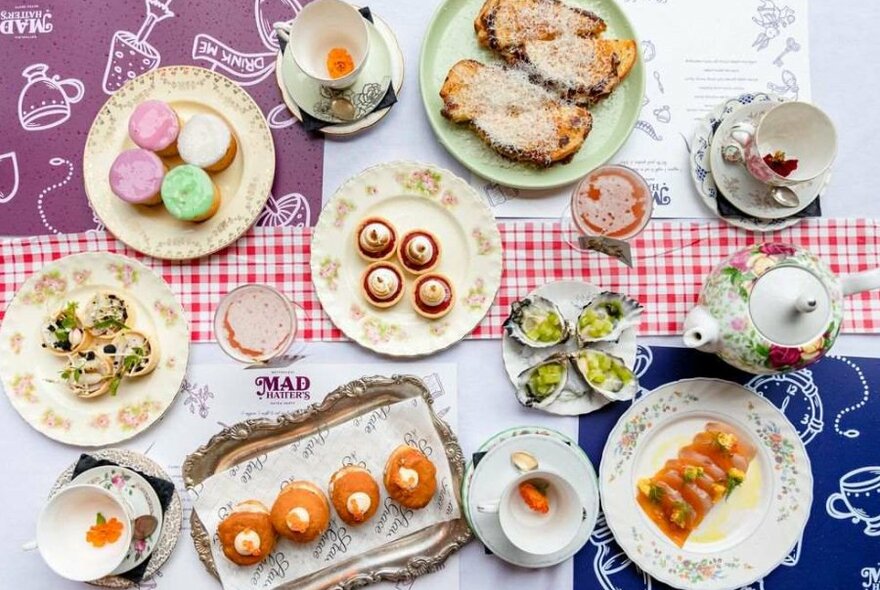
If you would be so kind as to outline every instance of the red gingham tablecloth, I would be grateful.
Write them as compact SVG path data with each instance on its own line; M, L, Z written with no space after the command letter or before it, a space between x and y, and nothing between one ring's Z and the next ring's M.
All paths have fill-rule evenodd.
M850 273L880 267L880 221L861 219L811 219L772 235L744 232L719 221L683 222L654 222L632 243L637 265L632 270L617 261L599 254L578 252L567 245L559 222L499 222L504 245L504 272L498 296L486 317L472 333L471 338L499 338L511 302L547 281L570 279L585 280L606 289L624 292L640 300L646 307L639 333L643 335L679 335L685 315L696 300L705 275L727 255L756 241L771 240L801 245L815 252L838 273ZM134 257L161 274L180 299L189 316L193 341L212 341L212 314L222 295L238 285L251 282L275 285L302 309L298 337L307 340L344 340L343 335L322 311L311 282L309 265L311 228L282 228L255 228L229 248L207 258L186 262L163 261L140 255L102 231L6 240L0 246L0 319L22 281L46 263L69 254L90 251L111 251ZM846 299L845 333L871 333L880 330L880 291L855 295Z

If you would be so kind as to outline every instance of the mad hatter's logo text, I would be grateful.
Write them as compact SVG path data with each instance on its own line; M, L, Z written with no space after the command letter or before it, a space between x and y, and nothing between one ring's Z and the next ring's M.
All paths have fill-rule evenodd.
M0 34L21 38L34 38L39 35L52 32L53 26L51 9L41 8L35 5L20 5L11 10L0 10Z
M256 395L262 399L275 400L302 400L307 401L311 399L310 388L311 383L309 378L303 375L294 375L264 375L256 377L254 381L256 388Z

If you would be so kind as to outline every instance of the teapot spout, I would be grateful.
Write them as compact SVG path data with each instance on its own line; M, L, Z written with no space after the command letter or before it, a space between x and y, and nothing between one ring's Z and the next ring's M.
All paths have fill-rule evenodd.
M697 305L689 312L685 321L683 339L685 346L707 352L713 353L718 351L720 343L719 325L716 320L704 307Z
M846 275L841 278L841 281L844 295L850 295L862 292L876 289L880 289L880 269L874 269L868 271Z

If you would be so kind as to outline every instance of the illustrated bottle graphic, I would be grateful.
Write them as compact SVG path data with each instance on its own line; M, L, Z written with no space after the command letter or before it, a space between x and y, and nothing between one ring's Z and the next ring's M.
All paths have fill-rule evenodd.
M27 81L19 96L18 109L20 124L26 131L36 131L52 128L63 123L69 118L71 113L70 104L79 102L84 94L84 85L78 80L73 78L61 80L59 76L48 76L48 64L39 63L26 67L21 74Z
M0 154L0 204L8 202L14 198L18 190L19 184L19 174L16 152L9 152L4 154Z
M103 81L103 89L105 93L112 94L130 80L135 78L158 67L161 61L159 51L148 42L148 38L156 24L175 15L168 7L172 0L146 0L146 18L137 32L117 31L112 39Z

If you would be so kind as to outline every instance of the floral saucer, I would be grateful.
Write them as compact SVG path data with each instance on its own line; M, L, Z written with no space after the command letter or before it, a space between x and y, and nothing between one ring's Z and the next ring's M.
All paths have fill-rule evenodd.
M447 170L416 162L393 162L369 168L344 183L326 204L314 229L311 256L311 275L319 301L332 322L355 342L378 353L400 357L427 355L452 345L470 333L488 312L500 284L502 265L501 237L492 212L468 183ZM367 265L355 248L354 233L361 221L370 216L384 217L395 226L399 235L419 227L435 235L442 249L436 272L446 275L453 285L456 295L452 310L441 319L429 320L418 314L411 304L408 295L392 307L381 309L371 307L362 293L362 275ZM407 280L406 289L411 289L412 280Z
M329 123L342 124L350 124L364 118L372 112L384 97L392 82L394 69L390 45L374 24L366 20L369 37L369 52L360 75L351 87L341 90L333 90L323 87L303 72L296 63L288 46L280 57L280 68L279 85L299 108L313 117ZM341 97L347 99L352 103L355 109L354 119L350 121L335 116L331 111L331 100Z
M782 97L764 93L747 93L728 100L720 104L698 123L691 140L689 161L691 176L699 195L708 208L718 215L717 201L718 189L712 172L710 158L712 145L717 129L728 116L748 104L766 102L775 103L785 101ZM770 220L744 217L724 217L719 215L725 222L743 229L762 232L779 230L797 224L802 218L788 217Z
M538 427L518 427L498 433L483 444L476 453L485 453L475 467L473 461L467 463L462 484L462 502L469 525L481 542L495 555L508 562L521 567L536 568L553 566L570 558L586 544L596 524L599 511L599 501L595 471L588 457L574 440L554 430ZM585 509L585 517L574 539L563 549L547 555L532 555L517 548L504 536L497 515L477 511L477 505L497 498L508 483L520 475L511 462L511 452L525 451L537 459L541 468L556 472L572 483Z
M740 122L748 122L756 126L760 120L776 103L772 101L758 101L743 106L723 119L716 130L710 146L710 167L714 181L719 189L730 202L741 211L755 218L772 221L792 216L805 209L818 197L826 185L831 171L821 178L793 185L791 189L797 194L800 204L796 207L786 207L780 204L771 197L769 187L752 176L742 164L727 162L722 155L723 146L730 140L731 129Z
M148 538L139 540L132 539L129 550L121 564L111 575L116 575L129 571L142 563L149 557L159 538L162 530L163 516L160 501L155 491L143 477L130 469L117 466L100 466L84 472L72 480L70 484L88 484L97 485L118 495L130 507L135 518L144 515L150 515L156 518L158 522L156 529Z
M730 590L750 586L755 580L765 577L783 561L800 538L809 516L813 493L813 481L810 462L798 433L780 410L769 401L738 384L720 380L699 378L682 380L664 385L645 395L623 414L609 435L600 464L599 484L604 514L615 539L630 559L649 575L668 585L689 590ZM653 474L712 419L726 422L749 436L758 450L747 471L744 483L724 501L714 506L681 548L670 541L644 513L636 500L638 480Z
M583 307L603 290L598 287L581 281L556 281L545 284L531 292L526 297L541 296L556 304L568 322L575 323ZM506 371L511 382L515 387L519 376L522 372L554 354L562 352L571 353L579 348L573 337L566 342L549 348L532 349L516 341L505 331L502 337L502 354ZM581 415L595 411L610 403L610 399L594 391L578 391L572 388L578 381L573 381L566 384L567 389L551 404L537 408L552 414L565 415ZM590 347L605 351L620 358L630 367L634 366L637 351L635 326L624 330L618 340L614 342L592 344Z
M138 261L124 256L108 253L84 253L65 257L46 264L22 284L7 309L0 331L0 380L13 408L34 428L46 436L63 443L84 446L103 446L131 438L155 423L171 405L179 390L186 370L189 352L189 326L180 303L163 279ZM93 399L78 399L59 378L66 360L44 350L41 345L40 329L47 316L66 302L75 301L81 308L95 293L107 290L118 292L133 306L134 327L155 337L161 357L155 370L146 376L123 380L116 395L107 394Z
M144 499L149 501L148 506L160 507L160 502L153 489L144 478L130 470L135 469L150 476L172 481L168 473L157 463L143 454L120 448L110 448L89 452L92 457L117 463L120 467L101 467L84 472L78 476L77 481L85 476L99 485L108 485L114 489L130 490L133 496L140 494L140 490L144 490ZM159 523L154 534L149 537L150 546L148 551L141 551L140 563L150 558L143 576L142 583L151 578L167 561L176 545L181 527L183 509L179 493L175 490L171 499L164 512L159 507L158 514L151 513L159 519ZM118 575L111 575L88 583L91 585L108 588L136 588L135 583ZM77 463L73 462L56 480L49 494L50 498L71 483L72 475ZM138 477L124 481L120 487L118 477L115 482L113 474L105 482L103 473L111 473L107 470L94 477L90 474L98 470L117 469L117 474L128 473ZM131 569L127 566L118 568L117 573L122 573ZM132 541L132 553L137 554L136 541ZM137 514L147 514L146 510ZM125 558L127 563L131 554ZM153 495L147 498L151 491Z

